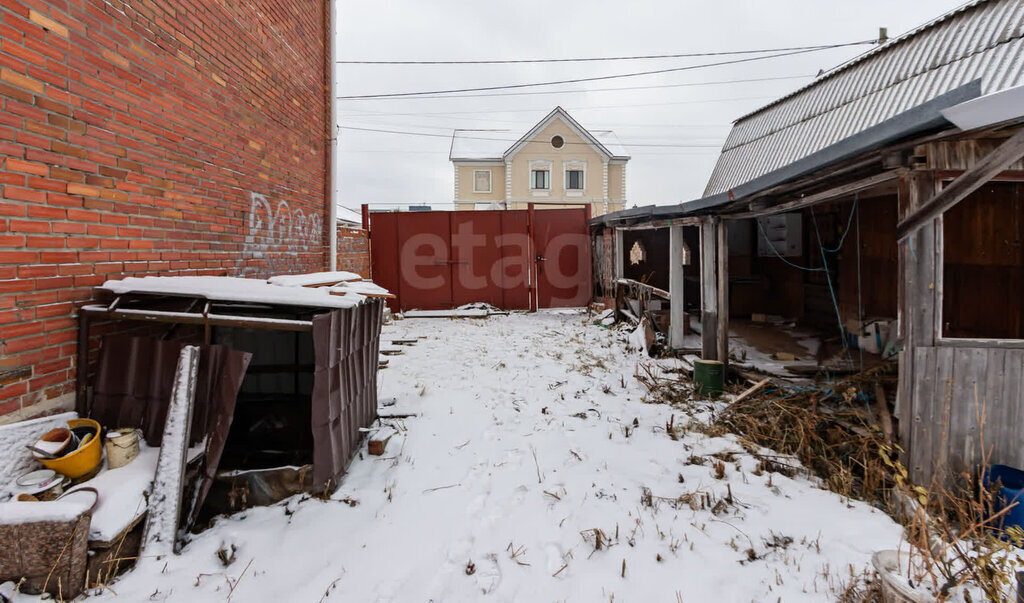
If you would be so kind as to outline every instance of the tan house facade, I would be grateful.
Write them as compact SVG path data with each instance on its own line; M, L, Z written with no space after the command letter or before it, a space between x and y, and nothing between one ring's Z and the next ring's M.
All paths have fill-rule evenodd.
M630 156L612 131L587 131L561 107L557 107L523 136L510 144L509 132L500 130L455 130L449 155L454 167L454 202L458 210L493 209L526 209L531 202L539 209L590 206L593 216L621 210L626 203L626 166Z

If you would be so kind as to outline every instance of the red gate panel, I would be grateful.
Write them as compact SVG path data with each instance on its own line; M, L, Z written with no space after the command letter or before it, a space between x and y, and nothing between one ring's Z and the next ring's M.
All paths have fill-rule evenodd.
M370 213L369 218L371 258L371 272L374 282L396 295L400 295L399 284L399 269L398 220L399 214L393 213ZM399 311L398 299L388 299L388 305L392 311Z
M506 309L530 309L532 293L540 307L568 307L585 305L590 297L590 244L584 209L555 209L534 211L507 211L370 213L371 262L374 281L399 296L388 303L393 310L423 309L428 310L448 309L473 302L484 302ZM530 213L535 223L530 227Z
M500 211L476 211L472 212L451 212L451 225L452 293L453 305L457 307L471 302L485 302L497 307L505 307L501 286L496 286L492 276L492 268L501 262L501 251L497 245L497 241L502 232Z
M398 214L397 231L399 270L399 304L402 310L411 309L438 310L452 308L452 267L450 263L451 237L449 212L417 212L406 214Z
M586 306L590 298L591 278L590 241L585 209L546 209L532 212L534 243L536 252L537 298L539 308L572 307Z
M496 243L501 253L500 265L491 268L493 283L502 289L504 302L501 307L508 309L530 309L529 273L531 248L529 233L527 211L501 211L501 235Z

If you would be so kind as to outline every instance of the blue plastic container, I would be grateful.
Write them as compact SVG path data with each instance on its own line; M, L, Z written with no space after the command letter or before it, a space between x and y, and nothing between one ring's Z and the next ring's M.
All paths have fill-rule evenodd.
M998 482L1000 486L999 490L995 497L992 512L997 513L1010 506L1014 505L1001 519L1000 524L1004 530L1013 527L1024 528L1024 471L1009 466L996 464L988 467L984 472L982 481L983 487L987 488Z

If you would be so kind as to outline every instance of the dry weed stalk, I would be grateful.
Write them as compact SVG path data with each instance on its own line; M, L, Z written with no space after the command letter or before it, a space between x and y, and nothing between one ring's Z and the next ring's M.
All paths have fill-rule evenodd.
M944 600L958 588L967 584L979 589L989 601L1005 600L1015 583L1016 572L1022 563L1017 548L1024 545L1024 534L1018 526L1004 527L1003 520L1012 507L999 508L997 498L998 484L985 485L981 474L972 468L953 473L945 464L936 467L928 490L905 481L906 469L894 461L899 479L894 493L900 499L910 557L906 570L908 577L915 568L929 580L939 600ZM975 389L974 404L980 454L976 467L989 467L992 450L985 445L986 410ZM944 449L949 445L948 412L944 416L940 446ZM947 384L947 401L951 394L951 384Z

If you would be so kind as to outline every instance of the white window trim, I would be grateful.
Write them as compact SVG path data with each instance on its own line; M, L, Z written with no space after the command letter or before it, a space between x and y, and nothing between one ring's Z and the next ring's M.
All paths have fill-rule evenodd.
M571 160L563 162L563 189L567 197L582 197L586 191L587 177L586 162L579 160ZM570 189L568 185L568 171L583 171L582 180L583 188L577 189Z
M534 196L549 196L551 189L551 174L553 162L549 160L529 160L528 181L528 187ZM548 174L548 188L544 189L534 188L533 175L533 171L547 170Z
M492 193L492 183L493 175L491 169L474 169L473 172L473 193ZM486 190L477 189L477 173L488 173L488 186Z

